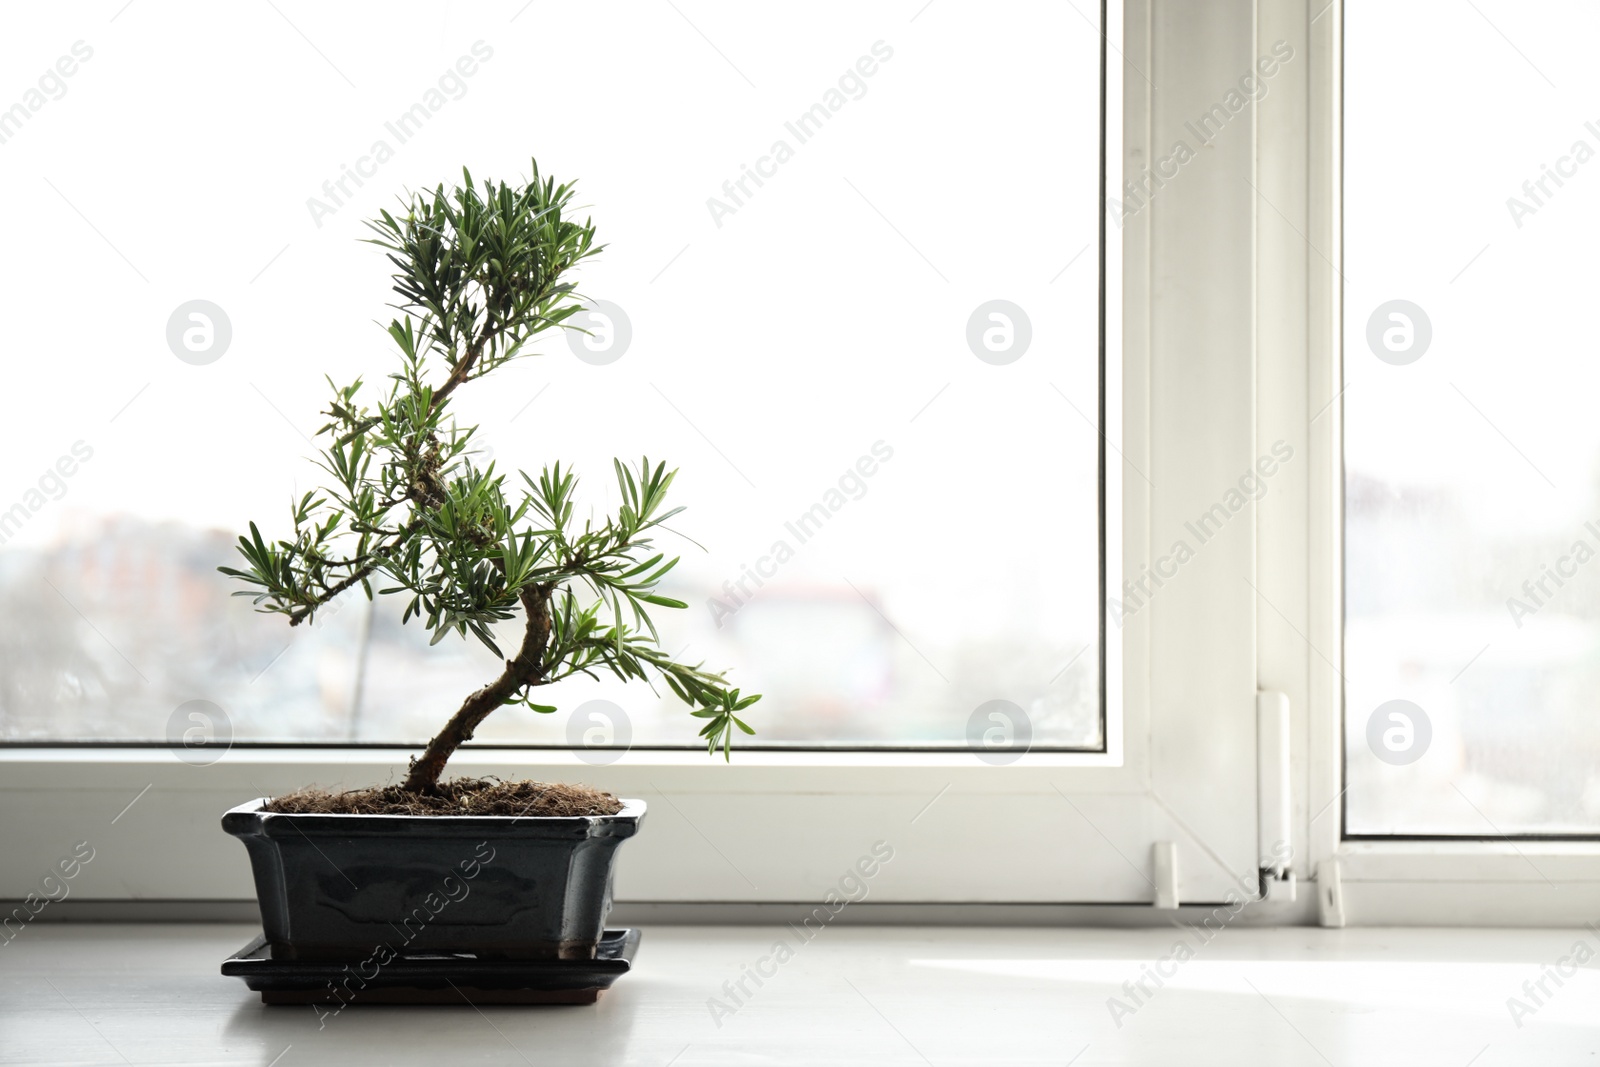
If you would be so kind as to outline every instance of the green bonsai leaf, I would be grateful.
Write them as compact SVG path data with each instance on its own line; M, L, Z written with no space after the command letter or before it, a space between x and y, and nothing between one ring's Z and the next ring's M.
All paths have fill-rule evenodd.
M579 675L649 682L658 678L704 722L698 734L728 758L734 729L754 733L736 714L760 699L727 688L723 675L677 662L663 652L649 608L683 609L688 605L657 590L678 560L654 546L652 532L683 509L664 505L676 472L642 457L637 466L613 462L621 506L600 522L573 523L577 477L557 461L534 476L518 471L522 487L513 491L493 462L480 469L473 460L475 427L458 427L449 404L456 390L525 355L530 342L563 324L583 306L570 272L600 250L592 223L573 216L574 187L540 176L536 161L527 184L475 183L465 170L461 186L417 193L367 225L392 266L398 316L383 327L396 348L397 366L375 394L362 379L331 389L318 462L330 483L290 502L291 538L268 542L253 522L237 546L245 566L218 570L245 585L259 611L284 615L297 626L352 588L406 598L402 621L420 620L435 644L451 635L478 640L506 664L502 674L464 701L412 766L404 788L433 794L448 758L496 708L514 703L548 715L558 708L533 700L537 688ZM521 644L508 655L496 642L494 625L521 617Z

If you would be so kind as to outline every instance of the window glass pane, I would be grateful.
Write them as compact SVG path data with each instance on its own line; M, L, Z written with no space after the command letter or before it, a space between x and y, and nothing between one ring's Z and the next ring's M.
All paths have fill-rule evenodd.
M1600 30L1600 8L1585 3L1389 3L1347 2L1345 91L1346 735L1350 832L1478 835L1595 832L1600 826L1600 739L1594 696L1600 684L1600 424L1592 413L1600 369L1586 347L1599 276L1591 245L1600 223L1600 77L1590 52Z
M8 446L0 463L0 734L7 738L170 738L190 727L190 700L220 707L236 739L419 741L498 669L490 652L399 624L399 603L349 597L305 630L257 614L216 571L251 518L268 537L288 534L288 500L319 483L309 458L331 378L377 382L390 370L388 267L360 224L401 192L460 176L517 178L535 155L546 174L576 180L608 249L582 271L582 286L606 314L593 341L549 336L532 358L456 394L500 469L574 464L597 514L616 504L610 458L647 455L676 467L684 559L663 591L692 605L659 617L667 650L731 670L733 683L767 694L755 717L760 743L962 744L975 708L1002 699L1026 709L1036 746L1100 746L1097 433L1099 15L1088 5L693 4L131 6L112 21L48 7L19 14L0 45L7 70L40 73L3 130L1 188L16 211L0 276L10 296ZM633 743L692 743L696 725L674 699L608 679L554 687L557 717L504 708L479 730L478 740L566 744L570 709L603 698L625 710ZM228 331L189 339L215 360L184 359L193 300Z

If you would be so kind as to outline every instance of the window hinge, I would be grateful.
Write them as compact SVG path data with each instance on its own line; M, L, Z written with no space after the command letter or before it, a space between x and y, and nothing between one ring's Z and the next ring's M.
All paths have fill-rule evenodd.
M1296 881L1292 868L1292 821L1290 711L1287 694L1279 691L1257 691L1258 814L1258 859L1261 900L1294 902L1296 895Z

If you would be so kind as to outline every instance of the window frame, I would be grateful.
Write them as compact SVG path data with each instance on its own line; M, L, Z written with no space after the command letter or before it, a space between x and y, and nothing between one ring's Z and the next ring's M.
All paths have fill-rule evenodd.
M958 905L1159 903L1217 902L1258 891L1257 689L1286 692L1294 718L1292 871L1307 879L1319 864L1354 857L1314 812L1321 788L1337 781L1337 676L1282 632L1277 610L1322 647L1337 647L1337 436L1310 441L1305 474L1268 498L1138 614L1104 631L1105 752L1031 752L1006 767L984 766L968 754L931 752L743 751L727 766L694 751L634 750L601 767L562 749L464 750L453 764L465 772L582 777L652 804L651 827L625 853L617 896L628 903L815 901L875 837L906 843L873 900ZM1159 540L1256 460L1259 446L1299 418L1337 372L1337 278L1307 246L1265 224L1264 193L1327 249L1337 228L1336 185L1317 184L1335 146L1337 33L1291 0L1224 0L1201 6L1162 0L1105 0L1115 59L1102 63L1104 142L1122 149L1106 153L1105 182L1114 189L1170 142L1184 116L1230 83L1276 37L1308 41L1307 57L1254 108L1249 131L1215 144L1207 163L1115 230L1102 214L1102 430L1121 461L1103 462L1104 574L1137 578ZM247 865L214 821L241 800L309 783L358 785L400 774L412 749L236 747L210 766L187 766L164 749L0 748L0 830L10 862L0 874L0 900L18 900L70 842L102 836L109 861L87 867L77 895L88 900L248 900ZM1257 920L1304 921L1307 897L1258 904ZM1156 846L1171 844L1179 859L1169 885L1157 886ZM1148 922L1168 922L1170 910L1148 908ZM1127 467L1152 473L1154 482L1124 476Z
M1073 816L1066 803L1051 801L1057 777L1067 777L1066 793L1117 797L1135 770L1124 757L1120 686L1104 667L1119 660L1114 633L1101 641L1103 742L1099 750L1039 749L1006 766L987 766L961 749L743 747L727 765L696 747L636 746L604 764L601 750L580 755L556 745L472 746L457 752L451 767L464 773L556 778L579 775L596 786L651 801L651 828L624 855L618 898L648 903L723 901L766 903L817 899L872 839L816 847L794 866L794 853L816 820L806 812L821 796L858 805L860 825L911 834L935 826L943 813L934 803L988 797L997 810L1019 795L1040 801L1022 822L999 876L1011 888L993 899L1056 901L1060 895L1039 874L1025 847L1030 834L1048 833ZM0 871L0 900L18 900L34 888L33 869L45 874L64 843L103 840L112 860L85 869L79 899L226 900L252 896L244 859L214 824L221 812L250 797L287 791L309 782L347 787L400 778L414 749L382 744L236 744L218 751L194 750L186 764L160 743L0 744L0 839L13 862ZM911 882L895 899L946 903L985 898L983 885L960 883L961 849L934 841L920 887ZM1117 410L1119 391L1107 387L1107 331L1117 327L1105 308L1119 306L1115 284L1101 284L1100 411ZM1118 490L1101 477L1101 542L1115 547L1121 523L1105 505ZM1104 219L1098 253L1103 279L1112 279L1120 264L1114 248L1108 258ZM1120 94L1109 91L1102 60L1102 117L1110 115ZM732 844L724 836L729 807L741 833ZM1116 565L1115 554L1101 553L1102 602L1106 567ZM1109 121L1102 121L1099 148L1104 163ZM971 832L958 813L952 834ZM1113 813L1112 821L1138 822Z
M1307 238L1277 232L1263 242L1261 275L1290 266L1305 277L1305 389L1298 394L1287 380L1262 393L1264 406L1316 416L1308 438L1312 476L1301 530L1292 516L1282 516L1279 536L1304 542L1305 614L1292 620L1307 640L1262 640L1263 676L1303 677L1308 739L1303 771L1310 864L1316 875L1318 916L1324 925L1552 925L1587 922L1600 906L1600 838L1554 838L1352 835L1345 828L1343 645L1343 582L1342 232L1343 50L1344 0L1331 0L1324 16L1309 25L1310 78L1302 98L1280 100L1262 113L1273 121L1263 140L1263 159L1286 186L1302 180L1296 164L1304 160L1305 213L1288 218ZM1312 15L1290 0L1261 0L1262 23L1289 26ZM1303 153L1292 142L1293 111L1305 115ZM1285 580L1299 580L1285 564ZM1280 139L1281 153L1269 150Z

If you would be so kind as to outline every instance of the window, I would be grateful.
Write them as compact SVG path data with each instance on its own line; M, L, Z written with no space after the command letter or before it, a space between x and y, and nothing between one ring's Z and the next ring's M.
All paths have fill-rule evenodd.
M1593 715L1600 636L1600 504L1595 491L1600 438L1591 410L1597 375L1583 346L1597 273L1587 240L1600 222L1600 142L1591 105L1600 87L1583 45L1600 31L1600 13L1587 4L1381 4L1363 0L1346 4L1345 179L1346 738L1349 832L1358 835L1594 834L1600 827L1600 734Z
M460 394L498 463L577 462L601 504L609 456L647 452L680 465L690 534L676 592L695 603L672 636L767 696L758 749L714 765L688 750L682 713L601 688L574 697L625 701L634 746L602 762L547 722L502 712L460 764L478 773L575 777L651 803L652 830L631 847L616 892L629 902L811 901L875 839L897 844L874 903L1095 905L1219 901L1272 888L1265 918L1388 921L1525 904L1535 871L1498 841L1349 840L1362 833L1491 833L1427 814L1442 796L1429 762L1467 719L1445 709L1417 775L1345 744L1344 712L1417 692L1387 680L1420 627L1382 618L1422 610L1473 621L1504 598L1413 596L1416 575L1374 565L1420 537L1362 504L1357 479L1454 491L1473 509L1516 462L1487 437L1418 452L1381 405L1375 374L1419 388L1441 354L1501 290L1468 288L1498 253L1429 232L1427 203L1402 217L1372 190L1380 152L1418 158L1388 112L1432 115L1445 105L1404 96L1409 59L1376 50L1393 14L1355 4L1344 64L1345 6L1266 0L1157 5L775 7L638 5L602 28L587 11L452 11L429 40L345 10L216 11L177 21L141 4L99 27L41 10L38 34L96 50L5 142L7 189L37 186L14 239L43 258L11 289L40 296L15 327L22 352L67 345L79 362L24 361L33 396L69 395L85 429L64 432L61 403L21 405L16 492L27 519L0 551L5 591L41 620L6 637L72 654L67 671L22 673L44 657L6 653L7 670L54 703L5 700L7 745L0 795L42 814L0 840L8 855L47 864L75 822L123 814L83 898L247 899L250 890L213 813L264 791L383 779L484 670L469 647L425 658L356 600L306 634L239 614L183 629L182 600L212 597L231 533L307 484L321 369L343 380L388 358L372 317L387 297L356 223L398 185L433 181L467 158L484 174L516 172L535 148L548 171L578 176L611 248L589 274L596 347L550 344L497 391ZM189 698L225 705L240 745L209 766L188 766L166 750L49 741L171 738ZM1370 312L1401 298L1433 315L1433 350L1407 367L1361 356ZM192 367L166 344L167 320L191 299L221 307L233 331L221 359ZM1574 804L1571 785L1536 780L1553 804L1501 805L1460 775L1449 778L1501 828L1548 831ZM1514 440L1536 397L1486 364L1455 383ZM974 714L990 699L1016 703L1031 719L1030 752L1010 736L993 763L966 749ZM1538 854L1539 870L1592 878L1599 852L1576 840L1557 865ZM275 36L272 50L224 56L206 44L231 32ZM549 41L604 41L606 77L556 48ZM1558 512L1523 509L1483 528L1521 537ZM115 576L133 606L96 602L83 574ZM1531 780L1484 760L1480 777L1505 797ZM1319 882L1291 904L1263 870ZM180 528L229 530L182 560ZM1485 3L1489 43L1525 30ZM37 279L95 277L95 301ZM600 388L614 418L586 420L581 402ZM90 554L110 518L123 553ZM1447 573L1480 582L1469 544ZM105 159L136 160L115 183L100 179ZM22 70L47 59L6 38ZM163 166L153 146L184 146L183 162ZM1518 235L1563 208L1549 197ZM1101 623L1101 581L1117 603Z
M675 488L688 535L671 591L693 607L662 619L670 648L732 668L736 683L763 693L757 743L961 747L979 706L998 699L1023 708L1034 748L1103 749L1099 332L1100 14L1070 5L946 6L888 17L874 5L815 4L801 8L641 5L620 19L590 9L448 14L439 33L340 11L136 9L85 29L66 12L37 12L32 30L6 45L13 70L65 64L6 137L5 195L38 206L14 220L12 243L38 252L0 268L32 309L14 320L12 390L37 401L13 406L0 531L0 735L9 740L173 740L219 708L235 740L417 743L495 669L486 649L398 626L399 604L349 595L304 632L251 612L216 571L249 519L283 533L288 499L319 483L309 461L327 384L386 372L386 266L360 225L402 188L454 180L463 161L481 177L526 173L530 154L560 179L577 178L608 248L581 279L595 306L592 337L547 338L539 356L459 394L459 419L483 424L482 446L505 469L574 463L598 506L606 505L611 457L647 454L684 470ZM634 745L692 744L695 723L644 687L570 682L548 698L566 710L600 698L623 708ZM485 723L479 741L566 745L562 724L510 707ZM208 42L247 34L282 41L268 49L217 49ZM597 40L614 77L595 77L595 49L546 44Z

